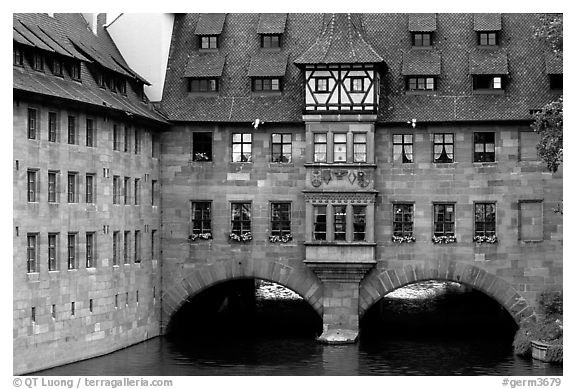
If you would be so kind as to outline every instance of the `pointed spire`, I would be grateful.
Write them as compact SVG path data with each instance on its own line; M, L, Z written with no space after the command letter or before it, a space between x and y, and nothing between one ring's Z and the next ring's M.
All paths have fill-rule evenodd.
M372 64L383 62L383 58L364 40L360 30L360 22L359 18L355 18L350 14L332 14L322 33L315 43L305 52L293 62L297 64L349 64L353 63Z

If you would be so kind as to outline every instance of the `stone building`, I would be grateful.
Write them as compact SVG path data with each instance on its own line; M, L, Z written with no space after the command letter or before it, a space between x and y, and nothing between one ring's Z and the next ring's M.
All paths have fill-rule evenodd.
M530 130L531 114L562 94L562 62L531 34L539 16L526 14L175 14L161 101L151 108L136 96L144 81L126 64L102 28L94 35L84 26L81 43L54 26L54 37L82 68L82 83L32 69L36 50L48 50L20 39L40 26L75 22L80 29L81 16L18 15L15 19L14 147L15 151L14 326L15 371L32 371L47 352L56 363L84 358L162 333L172 316L191 296L219 282L241 278L261 278L281 283L303 296L325 321L321 340L344 342L356 339L360 315L388 292L408 283L429 279L446 279L470 285L499 301L517 323L534 317L535 296L547 287L562 287L562 217L553 210L562 199L562 169L551 174L536 156L537 135ZM53 170L77 185L84 197L85 176L94 174L96 204L50 204L49 173ZM56 235L64 245L69 235L77 236L79 267L50 272L50 235ZM71 110L78 119L80 145L50 142L50 110L54 109L65 130ZM112 249L134 239L139 229L141 262L114 267ZM136 130L141 134L142 155L127 152L114 139L114 124L127 125L132 146ZM131 88L126 96L98 84L98 67L127 79ZM135 178L140 178L142 205L124 205L123 188L133 188ZM85 120L92 118L98 133L98 148L84 147ZM83 266L88 238L97 249L95 266ZM31 110L38 112L38 139L29 139ZM101 318L87 308L90 301L100 307ZM18 47L25 53L24 65L16 64ZM60 346L82 351L62 356ZM157 206L150 203L154 188L161 203ZM104 105L92 97L115 99ZM34 36L53 32L41 27ZM67 164L71 150L80 153ZM66 246L61 247L62 261L65 265ZM68 187L60 186L63 198Z

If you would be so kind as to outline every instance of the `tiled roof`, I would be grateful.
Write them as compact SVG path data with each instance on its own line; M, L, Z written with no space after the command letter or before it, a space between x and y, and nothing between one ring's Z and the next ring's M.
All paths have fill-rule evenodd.
M546 68L546 73L549 74L563 74L563 56L561 53L559 54L548 53L545 58Z
M33 71L25 60L24 66L14 66L13 77L14 94L22 92L40 94L46 96L70 100L133 115L166 124L165 118L150 106L143 102L135 90L129 87L124 95L99 88L87 66L93 66L97 62L109 69L127 76L129 81L136 80L145 81L128 66L105 29L99 27L97 36L91 31L82 15L69 13L55 14L52 18L46 14L35 13L13 14L14 42L52 53L57 53L67 58L74 58L81 61L82 82L71 80L68 75L56 78L48 69L44 72Z
M297 64L339 64L343 63L360 64L370 64L379 63L383 61L382 57L366 42L359 31L358 26L360 20L357 16L354 24L351 14L332 14L329 21L318 40L303 54L294 61Z
M226 57L217 53L205 53L193 56L191 56L185 69L184 77L221 77L226 60Z
M402 69L402 75L441 75L441 55L435 51L424 49L413 49L403 54Z
M197 24L195 31L195 35L217 35L221 34L223 29L226 16L226 14L202 14Z
M501 13L480 13L478 14L474 14L474 31L497 31L501 30Z
M257 34L280 34L284 33L286 22L287 15L284 13L275 13L273 14L260 14L257 30Z
M479 49L470 53L469 60L469 70L471 75L503 75L508 74L508 60L507 53L503 50Z
M251 57L248 73L248 77L282 77L285 75L287 64L287 58L285 54L281 53L260 53Z
M403 123L415 117L419 122L525 120L531 120L530 109L536 109L558 98L557 92L550 91L545 65L545 45L533 37L532 29L539 16L535 14L502 14L502 24L505 36L498 49L478 49L473 14L446 14L438 13L436 37L432 51L442 55L441 68L437 80L437 89L432 95L406 95L403 71L403 54L412 50L407 14L371 14L353 15L354 25L362 34L363 39L382 57L387 66L380 74L380 101L376 118L379 123ZM293 61L314 45L332 18L332 14L288 14L280 52L288 57L281 96L252 97L249 73L252 58L264 52L260 47L260 37L256 31L261 14L231 13L226 16L226 26L219 40L219 53L227 56L217 96L199 97L188 92L184 73L190 56L198 55L199 49L189 43L200 14L178 14L175 19L166 79L161 107L170 119L181 121L245 122L250 123L257 117L268 122L301 122L304 108L304 73ZM507 55L507 69L511 77L503 94L497 95L472 94L472 78L470 74L470 53L478 50L491 52L503 50Z
M417 14L409 14L408 25L408 30L412 32L431 32L436 31L436 13L419 13Z

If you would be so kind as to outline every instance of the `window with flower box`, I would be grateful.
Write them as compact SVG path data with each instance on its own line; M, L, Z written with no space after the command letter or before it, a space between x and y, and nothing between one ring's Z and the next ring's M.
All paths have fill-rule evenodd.
M271 236L280 237L291 236L291 203L280 202L278 203L271 203Z
M243 202L241 203L231 203L231 239L238 240L234 237L237 237L244 241L245 240L251 240L251 203L247 202Z
M205 162L212 161L212 132L193 132L193 143L192 147L193 151L193 161L200 162Z
M474 240L477 242L484 242L495 243L496 231L496 203L474 203L475 214L474 235Z
M414 241L414 204L408 203L397 203L393 205L393 236L392 240L401 242L408 241Z
M248 133L232 133L232 162L252 162L252 134Z
M442 203L440 204L434 204L434 237L454 237L455 233L455 203Z
M192 240L195 240L196 238L209 239L212 237L212 225L211 220L212 212L211 214L212 203L209 201L193 201L191 205L192 209Z
M273 162L278 163L292 163L292 134L272 134L272 153L271 157Z

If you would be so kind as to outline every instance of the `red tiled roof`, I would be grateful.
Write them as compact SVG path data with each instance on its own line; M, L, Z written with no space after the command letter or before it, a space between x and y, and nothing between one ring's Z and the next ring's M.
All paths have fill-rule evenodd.
M287 64L287 58L285 54L281 53L260 53L251 57L248 73L248 77L282 77L285 75Z
M417 14L410 14L408 21L408 30L411 32L431 32L436 31L436 13L419 13Z
M549 53L545 56L546 72L548 74L563 74L563 57L562 53L558 54Z
M221 77L226 60L225 56L220 55L216 53L205 53L193 56L191 56L185 69L184 77Z
M359 18L355 18L356 23L353 22L351 14L332 14L322 33L316 42L303 54L294 61L297 64L370 64L379 63L383 61L382 57L365 41L358 28Z
M287 15L284 13L272 13L270 14L260 14L257 30L257 34L280 34L284 33L286 22Z
M480 13L478 14L474 14L474 31L497 31L501 30L501 13Z
M478 49L478 50L471 52L469 56L469 70L471 75L503 75L508 74L508 59L507 54L504 50Z
M402 75L441 75L441 55L435 51L426 49L413 49L403 54L402 71Z
M197 24L195 31L195 35L218 35L222 33L223 28L226 16L226 13L220 14L202 14Z

